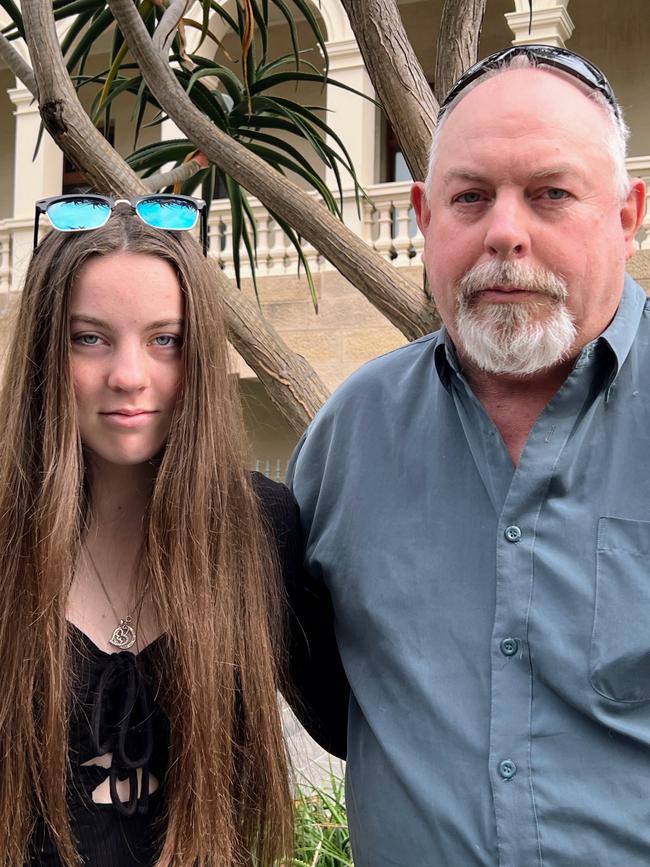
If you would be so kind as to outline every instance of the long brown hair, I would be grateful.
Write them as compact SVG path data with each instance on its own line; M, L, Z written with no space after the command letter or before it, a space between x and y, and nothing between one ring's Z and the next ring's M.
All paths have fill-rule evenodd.
M235 865L271 865L288 850L291 833L290 796L276 692L281 617L277 574L245 463L242 419L230 376L223 321L210 270L195 241L181 234L149 229L134 216L117 211L106 226L90 233L50 233L35 252L29 267L7 361L0 410L0 866L24 864L36 816L41 813L66 867L78 864L66 806L67 738L70 703L70 638L64 612L85 523L85 470L70 372L69 303L75 275L87 259L126 250L167 259L175 269L185 298L184 379L170 435L160 463L144 524L144 577L167 641L162 701L171 723L166 832L158 865L181 867L231 867Z

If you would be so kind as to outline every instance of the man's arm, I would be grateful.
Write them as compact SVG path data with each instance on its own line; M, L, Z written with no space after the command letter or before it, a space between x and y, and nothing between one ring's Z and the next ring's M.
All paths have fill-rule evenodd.
M298 507L290 491L255 472L253 481L269 527L276 541L286 599L286 646L288 651L285 682L280 685L285 698L306 730L324 749L342 759L346 758L347 738L347 718L350 689L341 661L334 632L332 604L328 591L323 582L310 576L303 564L303 542Z

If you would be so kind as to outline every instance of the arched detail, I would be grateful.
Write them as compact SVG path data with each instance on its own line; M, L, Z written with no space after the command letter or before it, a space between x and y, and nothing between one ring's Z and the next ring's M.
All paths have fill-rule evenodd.
M354 39L354 35L349 23L348 17L339 0L308 0L315 13L319 15L323 21L326 30L325 37L327 42L340 42Z
M341 42L354 39L354 35L348 21L347 15L339 0L307 0L316 15L322 20L325 31L324 35L326 42ZM225 33L226 27L218 15L214 12L211 17L210 26L218 39ZM220 5L224 6L231 14L235 13L235 0L219 0ZM204 43L203 53L207 56L213 56L217 48L211 42L209 46ZM198 43L198 35L193 33L187 36L190 46L194 40ZM190 17L194 9L201 10L200 4L195 2L190 11Z

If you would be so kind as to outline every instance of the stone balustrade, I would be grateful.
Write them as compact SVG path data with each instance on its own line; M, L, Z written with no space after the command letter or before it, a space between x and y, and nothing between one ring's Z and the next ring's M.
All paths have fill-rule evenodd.
M362 216L360 224L362 238L383 257L399 267L419 266L423 240L417 228L413 211L410 205L410 182L374 184L366 189L367 197L360 200ZM257 257L256 272L258 277L294 275L298 272L298 254L287 236L258 200L251 197L250 205L257 224ZM25 233L31 233L31 224L23 218L19 220L10 219L0 220L0 293L18 290L24 266L24 255L20 255L20 263L15 262L16 250L22 249ZM232 233L232 220L228 199L223 199L212 202L209 221L211 255L217 257L226 274L234 276L234 257ZM628 159L628 169L632 175L643 177L648 185L648 206L645 219L636 241L639 250L650 250L650 155ZM302 241L302 251L313 273L333 270L333 266L323 258L311 244ZM240 252L242 277L250 277L251 271L246 252L242 244ZM356 207L353 192L344 193L343 210L349 212Z

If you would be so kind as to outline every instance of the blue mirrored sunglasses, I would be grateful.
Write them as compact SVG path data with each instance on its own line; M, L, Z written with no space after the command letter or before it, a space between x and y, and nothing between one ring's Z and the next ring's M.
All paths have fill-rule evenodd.
M151 227L171 231L189 231L195 227L200 216L200 240L205 256L208 248L207 207L205 201L187 196L168 194L150 194L127 199L91 194L70 194L51 197L37 201L35 205L34 248L38 245L39 215L45 214L54 229L64 232L89 231L103 226L107 223L114 208L119 204L129 204L142 221Z

